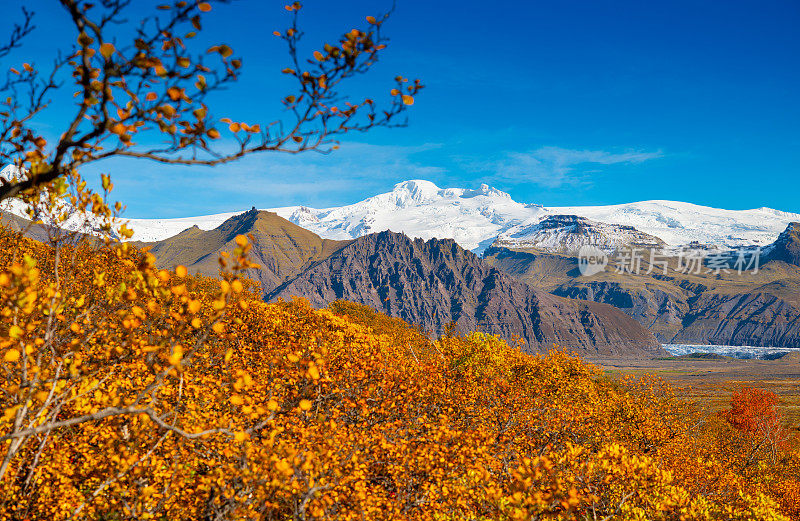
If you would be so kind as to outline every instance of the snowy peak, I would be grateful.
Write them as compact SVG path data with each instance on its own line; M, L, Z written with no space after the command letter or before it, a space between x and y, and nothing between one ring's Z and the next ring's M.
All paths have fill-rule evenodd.
M461 190L461 194L460 197L465 198L471 198L481 196L506 199L511 200L511 195L486 184L481 184L478 190L465 189Z
M392 192L389 194L397 206L402 208L440 201L458 199L469 199L477 197L496 198L512 200L510 195L486 184L481 184L478 189L466 189L454 188L442 189L430 181L420 180L410 180L396 184Z
M441 197L442 190L436 185L430 181L418 180L409 180L395 185L391 195L394 196L395 204L399 207L404 208L409 206L416 205Z
M519 248L530 248L552 252L570 254L576 254L581 247L589 245L594 246L607 253L626 247L663 248L666 244L657 237L639 231L631 226L610 224L593 221L576 215L551 215L534 224L518 225L501 234L493 244L494 247Z
M324 237L334 239L354 239L370 233L389 230L428 240L434 238L452 238L464 248L479 252L486 248L501 231L531 216L531 211L525 209L525 205L513 201L509 195L484 183L477 189L448 188L444 189L427 180L410 180L396 184L391 192L377 195L351 205L318 210L305 207L288 207L275 209L279 215Z

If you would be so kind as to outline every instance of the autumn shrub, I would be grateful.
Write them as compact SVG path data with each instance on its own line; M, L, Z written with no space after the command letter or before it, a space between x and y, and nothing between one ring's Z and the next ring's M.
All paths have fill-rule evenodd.
M796 457L789 446L778 447L778 460L762 459L757 473L737 448L746 433L724 417L704 415L657 378L611 381L599 369L559 350L533 357L493 336L477 333L431 338L426 332L357 304L339 302L319 311L300 300L265 305L238 275L247 262L248 239L239 236L235 255L221 259L221 280L189 275L184 268L158 270L151 255L124 244L84 244L54 248L6 231L0 234L0 351L5 378L0 383L0 439L3 461L0 477L0 519L621 519L789 519L797 505Z

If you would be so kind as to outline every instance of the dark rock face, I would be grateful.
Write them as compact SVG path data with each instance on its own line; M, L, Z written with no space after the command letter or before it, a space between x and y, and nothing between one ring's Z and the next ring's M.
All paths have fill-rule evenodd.
M687 291L668 292L658 287L645 287L638 289L624 287L619 283L607 281L593 281L586 283L567 284L557 287L552 293L563 297L594 301L608 304L620 309L646 327L650 329L661 342L671 342L683 327L683 321L690 308L688 301L693 294Z
M727 293L707 290L704 286L696 287L697 292L673 293L650 288L624 288L615 283L602 282L560 286L554 293L572 298L578 298L607 303L615 306L650 329L662 343L671 343L800 347L800 310L795 303L780 296L782 292L773 287L781 283L772 284L763 288L773 293L759 291L738 293Z
M800 348L800 310L787 301L773 294L755 292L751 293L730 295L709 293L700 295L692 304L692 308L683 318L683 327L674 338L674 343L770 346Z
M772 260L779 260L796 266L800 266L800 223L794 222L789 224L787 228L770 247L765 250L765 258L767 261Z
M547 351L554 345L590 355L619 355L652 356L663 352L654 336L634 320L609 305L567 299L536 290L485 264L476 255L461 248L452 240L412 240L401 234L383 232L360 238L281 286L267 296L266 300L296 296L307 298L314 306L321 307L339 299L357 302L439 333L453 320L462 331L478 330L499 335L508 340L517 335L526 342L526 349L531 352Z

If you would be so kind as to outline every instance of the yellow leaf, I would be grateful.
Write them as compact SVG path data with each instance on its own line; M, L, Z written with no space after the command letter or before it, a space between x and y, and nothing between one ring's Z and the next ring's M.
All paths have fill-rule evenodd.
M410 95L403 95L402 97L404 105L413 105L414 103L414 98Z
M11 349L6 352L4 356L4 360L7 362L16 362L20 357L20 351L16 349Z
M206 2L202 2L198 4L198 9L203 12L207 12L211 11L212 8L210 4Z
M15 339L19 339L24 333L23 329L16 325L13 325L9 328L8 333L10 337Z
M182 346L176 345L173 351L173 353L169 358L169 363L174 366L177 366L181 361L183 357L184 352Z
M312 402L310 400L304 399L300 401L299 406L301 410L306 411L310 410L312 406Z
M168 104L163 104L165 105L160 106L158 110L166 117L171 119L175 114L176 113L176 109L172 106Z
M182 96L182 94L181 89L180 89L176 87L172 87L167 90L167 93L171 100L175 101L179 100Z
M101 55L107 59L109 59L114 53L115 52L115 48L113 44L109 43L105 43L100 46L100 51Z
M182 278L187 276L188 272L187 268L182 265L180 265L175 268L175 272L177 276Z

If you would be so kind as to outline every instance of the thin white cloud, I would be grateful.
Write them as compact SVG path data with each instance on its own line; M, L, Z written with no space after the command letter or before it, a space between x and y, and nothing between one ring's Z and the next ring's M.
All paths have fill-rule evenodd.
M498 160L482 163L480 168L492 170L497 178L507 181L523 183L533 183L549 188L557 188L565 186L579 186L591 184L593 177L602 171L597 165L636 164L663 157L661 152L632 151L615 153L599 150L579 150L556 147L544 147L526 152L507 152Z
M308 153L300 155L253 156L220 172L209 172L209 176L202 181L209 189L252 195L288 197L298 195L307 196L311 193L352 192L375 185L415 178L427 179L440 175L445 171L441 168L422 164L412 159L415 154L438 148L435 143L411 147L357 143L346 143L338 150L329 154Z
M211 168L197 167L163 166L155 163L120 161L110 167L120 195L129 203L128 215L132 217L146 216L157 211L161 215L185 215L200 212L211 213L233 210L254 205L261 208L302 204L321 207L351 203L391 187L394 183L410 179L434 179L445 174L444 168L427 165L415 155L440 148L438 144L432 143L415 146L377 145L350 142L342 144L341 149L329 154L309 152L301 155L273 154L252 155L240 161Z

